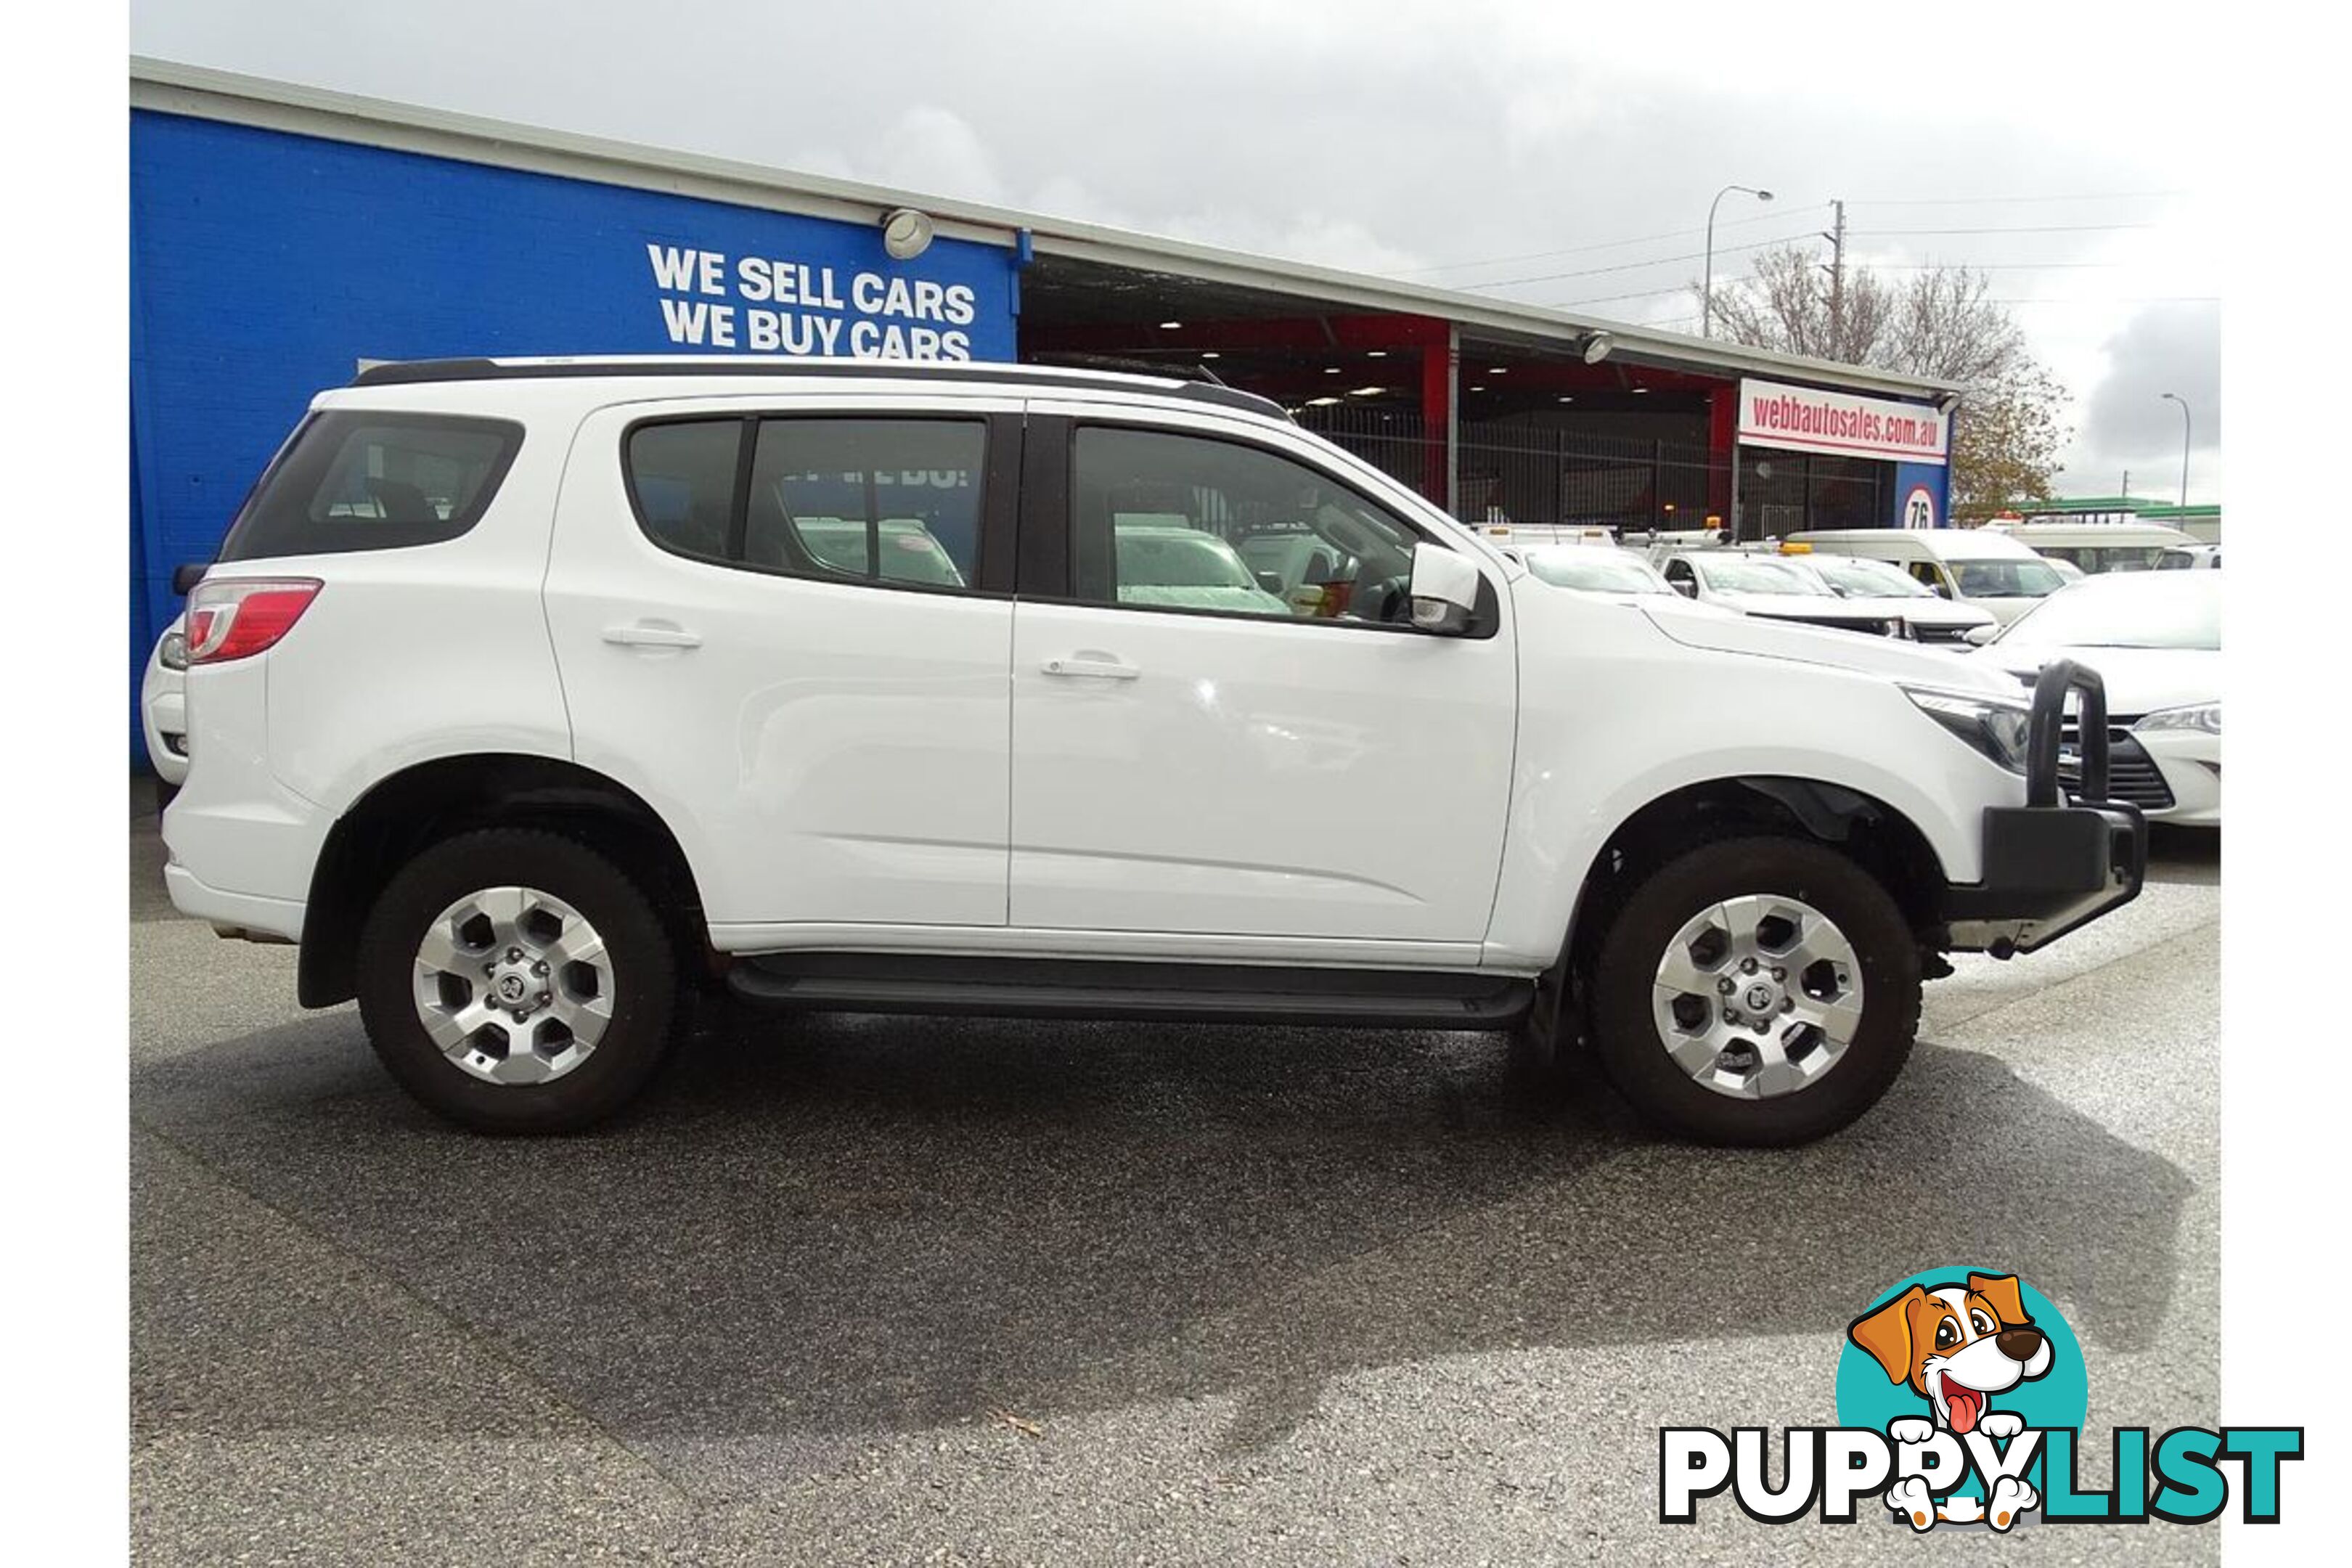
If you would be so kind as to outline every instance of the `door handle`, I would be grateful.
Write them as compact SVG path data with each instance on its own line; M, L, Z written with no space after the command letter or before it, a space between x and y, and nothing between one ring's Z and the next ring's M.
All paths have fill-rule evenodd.
M1046 658L1042 665L1043 672L1049 676L1131 680L1139 679L1141 673L1139 668L1111 657L1097 655L1071 655Z
M688 649L698 647L702 640L699 635L673 625L642 622L636 624L609 626L602 632L603 641L618 646Z

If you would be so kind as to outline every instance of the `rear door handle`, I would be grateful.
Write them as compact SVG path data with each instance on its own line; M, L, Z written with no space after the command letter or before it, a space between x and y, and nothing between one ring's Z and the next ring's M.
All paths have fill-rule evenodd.
M1068 678L1090 678L1133 681L1140 677L1140 668L1108 656L1086 654L1049 658L1043 662L1042 668L1046 675Z
M698 634L667 623L641 622L636 624L610 626L604 628L602 635L604 641L617 646L688 649L700 647L702 640Z

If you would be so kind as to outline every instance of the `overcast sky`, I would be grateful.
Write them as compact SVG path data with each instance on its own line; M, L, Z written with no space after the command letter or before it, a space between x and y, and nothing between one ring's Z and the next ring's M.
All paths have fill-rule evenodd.
M1696 330L1691 295L1709 198L1728 182L1773 190L1773 204L1727 196L1717 230L1717 277L1743 269L1746 247L1828 228L1832 197L1846 200L1852 259L1893 267L1958 261L1985 268L2074 401L2062 493L2114 493L2128 469L2133 493L2171 500L2180 484L2181 395L2192 409L2191 499L2221 499L2219 153L2162 112L2200 101L2200 57L2176 28L2099 26L2095 7L1851 5L1631 7L1611 18L1586 5L1214 0L1130 4L859 0L131 0L131 47L139 53L509 120L845 176L1208 242Z

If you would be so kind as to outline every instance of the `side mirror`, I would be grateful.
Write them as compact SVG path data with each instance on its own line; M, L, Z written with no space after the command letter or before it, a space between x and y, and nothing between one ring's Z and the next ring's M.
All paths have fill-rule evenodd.
M1687 598L1696 598L1696 581L1688 579L1672 581L1671 584L1676 593Z
M1954 599L1953 590L1948 583L1938 581L1931 584L1932 590L1938 597L1948 600Z
M1972 646L1980 647L1989 645L1999 634L2000 628L1998 624L1971 626L1962 635L1962 640Z
M174 567L171 580L172 589L175 595L185 597L201 580L208 568L208 563L184 563Z
M1474 563L1465 555L1433 543L1422 542L1414 550L1410 588L1412 622L1418 630L1444 635L1460 635L1468 629L1476 605L1481 575Z
M1280 573L1269 571L1259 571L1254 574L1259 588L1279 596L1285 593L1286 585Z

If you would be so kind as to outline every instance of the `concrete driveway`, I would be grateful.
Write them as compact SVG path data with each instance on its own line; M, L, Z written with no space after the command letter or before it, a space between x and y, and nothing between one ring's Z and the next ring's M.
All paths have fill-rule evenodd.
M142 1562L1480 1563L1876 1558L1895 1540L1885 1521L1767 1530L1719 1499L1685 1529L1655 1523L1658 1426L1828 1424L1843 1325L1899 1277L1952 1262L2011 1268L2056 1300L2084 1342L2092 1384L2084 1481L2105 1479L2105 1427L2213 1423L2217 1374L2218 850L2210 837L2167 838L2140 901L2035 959L1971 961L1929 990L1921 1047L1887 1100L1855 1130L1798 1152L1729 1153L1657 1142L1597 1088L1561 1105L1530 1101L1498 1037L703 1015L651 1101L617 1128L572 1140L493 1142L445 1128L389 1086L349 1009L298 1010L291 951L223 942L163 900L154 829L133 811L131 1346L133 1548ZM2023 1530L2002 1549L2022 1560L2212 1561L2212 1530Z

